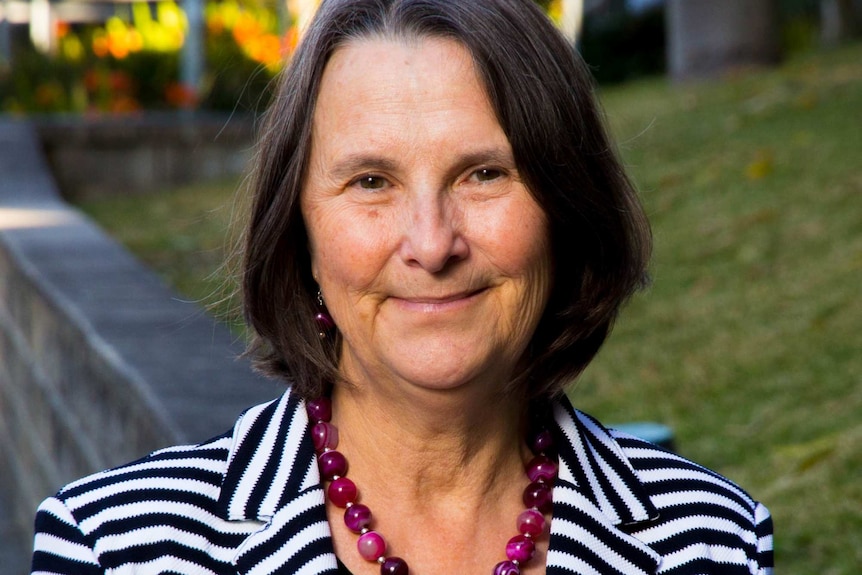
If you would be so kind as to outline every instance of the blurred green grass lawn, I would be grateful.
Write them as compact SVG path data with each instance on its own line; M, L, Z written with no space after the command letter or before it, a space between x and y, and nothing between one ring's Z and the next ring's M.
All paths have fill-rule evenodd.
M862 257L862 44L793 59L777 70L745 72L719 82L680 87L657 79L602 91L610 123L652 220L656 240L652 287L632 300L609 342L570 394L577 406L607 422L659 421L673 427L680 452L735 479L771 508L776 525L776 558L780 571L802 575L857 574L862 563ZM143 198L125 198L87 202L81 207L192 300L220 301L225 237L234 210L232 197L238 181L195 186ZM215 307L227 314L229 299Z

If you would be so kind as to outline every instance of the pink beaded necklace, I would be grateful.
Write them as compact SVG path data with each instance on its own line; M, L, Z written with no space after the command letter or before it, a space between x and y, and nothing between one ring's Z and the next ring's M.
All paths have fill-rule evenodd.
M378 532L370 529L372 514L368 507L358 502L358 490L354 482L346 477L348 465L345 456L336 450L338 443L338 429L331 423L332 407L329 398L323 397L307 402L306 407L312 427L312 436L322 479L328 482L327 496L334 505L344 510L344 521L348 529L359 535L357 543L359 554L367 561L378 562L382 575L409 575L408 564L400 557L386 556L386 542ZM552 508L552 485L557 473L557 463L545 454L553 448L553 437L546 428L532 434L531 447L536 456L526 465L526 473L530 481L522 496L526 508L517 518L516 525L519 533L510 539L506 546L507 559L498 563L492 571L492 575L521 575L521 565L530 560L535 552L534 539L545 532L547 524L545 516Z

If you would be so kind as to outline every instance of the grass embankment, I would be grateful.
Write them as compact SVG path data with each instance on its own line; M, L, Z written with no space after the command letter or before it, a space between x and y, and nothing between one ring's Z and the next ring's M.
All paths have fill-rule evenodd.
M800 575L855 575L862 564L862 245L862 45L793 60L777 71L743 74L719 83L673 88L661 80L632 84L602 94L610 120L651 217L656 240L652 287L630 303L607 346L571 393L576 405L606 421L655 420L673 426L680 452L737 480L771 508L777 526L776 551L779 570ZM83 207L191 298L206 298L219 282L200 283L218 266L235 182L220 186L191 188L157 197L89 203Z

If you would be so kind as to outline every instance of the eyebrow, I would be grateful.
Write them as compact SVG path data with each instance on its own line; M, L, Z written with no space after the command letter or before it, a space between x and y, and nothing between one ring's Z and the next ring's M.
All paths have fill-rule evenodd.
M473 165L481 165L486 164L499 165L503 167L511 168L515 168L515 161L511 151L494 147L469 152L461 156L455 164L460 165L465 167Z
M329 170L330 174L338 178L343 178L351 176L358 172L369 171L394 171L396 168L396 163L390 159L381 156L365 154L352 154L336 162Z
M398 163L390 158L374 154L358 153L349 155L339 160L330 168L329 173L336 178L344 178L352 176L360 172L371 171L379 171L392 172L398 170ZM453 171L460 171L470 166L488 164L514 169L516 165L513 155L510 151L496 147L491 147L483 149L475 150L456 157L452 163L454 167Z

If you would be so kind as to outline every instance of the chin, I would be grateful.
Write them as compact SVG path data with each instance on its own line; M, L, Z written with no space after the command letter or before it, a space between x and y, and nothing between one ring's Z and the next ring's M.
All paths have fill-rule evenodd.
M395 370L399 377L413 386L431 391L453 391L470 388L480 385L484 382L489 382L496 387L501 387L507 380L499 368L499 362L488 364L479 365L466 360L461 361L450 355L448 357L418 364L414 363L407 367Z

